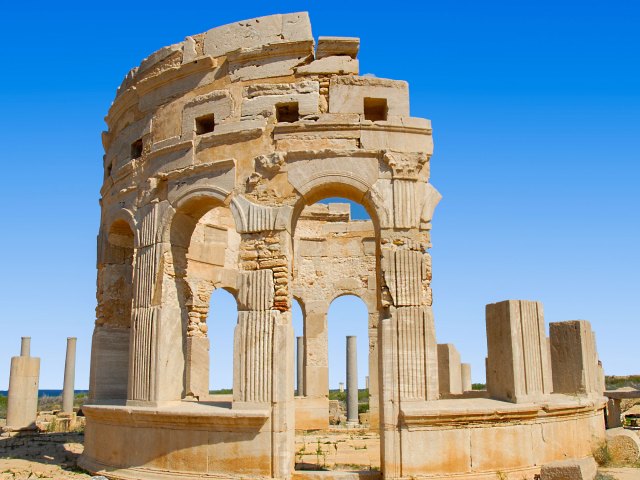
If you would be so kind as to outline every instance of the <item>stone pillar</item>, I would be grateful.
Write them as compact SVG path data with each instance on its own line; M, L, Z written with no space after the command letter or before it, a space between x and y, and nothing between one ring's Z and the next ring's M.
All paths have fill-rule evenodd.
M553 376L553 392L572 395L581 394L592 395L601 395L601 381L594 335L589 322L584 320L557 322L550 323L551 356Z
M297 363L297 388L296 392L297 396L304 396L304 337L298 335L297 340Z
M621 415L622 417L621 403L621 399L609 398L607 403L606 410L606 425L607 429L617 428L622 426Z
M347 424L356 425L359 423L358 416L358 384L357 361L357 351L356 336L346 336L346 366L347 388Z
M462 380L460 355L456 348L453 344L437 344L438 358L438 370L439 388L441 396L462 394L462 386Z
M10 430L35 429L35 423L37 415L39 374L40 366L40 359L36 358L30 357L30 337L22 337L21 355L11 359L6 426Z
M462 392L472 391L471 367L470 363L461 363L461 380Z
M290 272L291 252L291 235L285 231L261 231L260 222L250 226L249 232L241 232L240 257L244 259L238 277L238 322L234 335L234 372L233 409L263 409L271 411L272 445L272 475L277 478L289 478L294 460L295 431L294 376L294 335L291 316Z
M130 336L128 389L127 404L134 406L156 405L181 399L184 386L184 328L182 322L176 320L182 313L177 301L173 302L172 295L177 296L175 277L165 270L160 270L167 264L163 259L166 252L172 251L172 244L161 238L158 232L162 231L165 214L170 206L168 201L144 205L136 211L138 230L133 277L132 318ZM165 298L165 289L172 289L172 293ZM185 247L178 244L177 240L173 238L176 248Z
M487 383L490 398L516 403L523 403L543 400L552 390L551 370L545 333L543 309L541 302L518 300L508 300L486 306L486 322L488 349L487 374Z
M208 337L203 335L193 336L187 336L186 351L185 386L186 396L202 400L209 395L210 355L210 341Z
M369 376L366 376L365 379L365 387L368 391L369 389Z
M73 337L67 337L67 344L63 387L62 398L62 413L73 413L74 400L75 394L75 375L76 353L76 346L77 338Z
M345 388L344 382L339 382L339 392L342 393L344 392L344 388Z

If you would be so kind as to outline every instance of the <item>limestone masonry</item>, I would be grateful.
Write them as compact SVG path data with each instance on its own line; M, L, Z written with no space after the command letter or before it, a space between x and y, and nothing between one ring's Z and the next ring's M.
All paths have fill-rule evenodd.
M487 480L503 474L512 479L532 478L549 462L587 459L604 438L603 385L593 334L587 321L554 324L547 339L541 303L513 300L487 306L487 391L471 391L471 373L452 344L437 345L432 308L430 240L431 220L441 195L429 182L432 136L431 121L410 116L407 82L359 75L357 38L313 37L306 12L258 18L218 27L155 52L127 74L106 117L104 168L98 248L97 317L93 336L89 404L82 408L87 420L82 467L113 479L312 478L314 473L295 470L295 430L329 429L327 312L331 301L342 294L358 295L369 310L369 354L370 428L380 434L380 470L367 473L372 478L449 478ZM233 365L209 365L209 339L217 333L207 322L211 293L220 287L234 294L238 305ZM295 368L291 305L296 297L304 313L300 386L295 396ZM209 369L233 369L233 393L228 402L209 395ZM327 197L343 197L364 205L372 220L351 222L348 205L313 205Z

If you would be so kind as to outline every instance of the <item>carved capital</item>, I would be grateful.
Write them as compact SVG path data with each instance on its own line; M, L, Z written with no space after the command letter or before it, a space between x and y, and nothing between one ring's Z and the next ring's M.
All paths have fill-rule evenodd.
M394 180L395 179L405 179L416 180L424 165L428 162L430 155L425 153L403 153L391 151L385 151L383 155L383 159L392 170Z

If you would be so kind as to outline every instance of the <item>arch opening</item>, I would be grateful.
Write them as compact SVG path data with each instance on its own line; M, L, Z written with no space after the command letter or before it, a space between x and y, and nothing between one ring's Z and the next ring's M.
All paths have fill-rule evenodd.
M210 400L210 390L231 394L233 365L233 330L237 322L236 283L238 253L240 242L231 210L215 198L201 196L184 202L176 212L172 221L170 237L175 276L175 285L182 325L184 361L184 383L183 398L202 401Z
M234 342L234 330L237 323L238 309L236 298L231 292L224 288L216 288L211 295L208 314L206 322L209 329L210 352L209 373L209 392L214 400L225 401L232 401L230 396L233 392L233 368Z
M296 430L319 430L335 435L347 428L346 407L346 336L356 336L358 365L359 413L355 415L360 429L378 432L378 390L377 332L378 302L377 273L379 269L377 251L379 232L372 205L362 202L362 195L346 194L343 188L322 188L304 197L315 201L294 209L293 260L293 294L304 304L304 361L303 374L304 396L296 396ZM296 469L319 468L338 470L344 468L343 450L327 452L322 465L314 465L318 461L304 455L297 459ZM371 444L354 463L363 469L380 468L378 437L370 435ZM372 388L370 397L367 388L367 377ZM345 388L340 392L341 382Z

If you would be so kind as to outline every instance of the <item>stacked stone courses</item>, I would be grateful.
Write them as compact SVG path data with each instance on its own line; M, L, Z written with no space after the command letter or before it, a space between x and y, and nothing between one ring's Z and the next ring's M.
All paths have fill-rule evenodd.
M357 38L319 37L316 45L306 12L256 18L216 28L153 53L127 74L107 115L98 256L97 308L92 347L89 403L82 408L87 420L81 467L114 479L308 478L295 468L294 430L328 428L328 307L340 295L357 295L368 308L368 354L371 428L380 433L381 478L425 478L494 479L500 471L516 479L540 473L540 466L556 460L587 458L604 435L602 395L592 376L599 373L593 335L545 336L541 303L511 300L487 306L487 392L469 392L470 374L451 344L440 357L432 310L430 238L432 216L441 196L429 181L433 140L430 120L410 116L407 82L359 75ZM232 365L209 365L210 339L218 332L209 321L211 293L219 287L229 291L239 304ZM553 392L554 337L586 351L562 372L562 392ZM209 395L209 373L233 367L233 393L227 404ZM296 298L304 314L303 358L296 367L291 309ZM327 197L343 197L363 205L372 219L354 223L346 205L313 205ZM298 396L294 396L294 368L299 372Z

